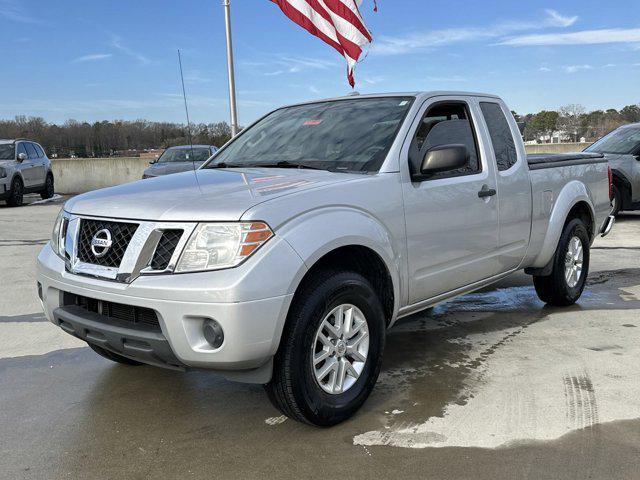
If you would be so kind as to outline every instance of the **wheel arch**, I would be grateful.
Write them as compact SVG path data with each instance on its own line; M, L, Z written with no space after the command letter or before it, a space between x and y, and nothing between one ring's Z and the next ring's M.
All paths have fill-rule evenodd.
M631 183L624 173L618 169L612 169L613 181L614 184L622 194L622 201L621 210L630 209L632 206L633 191Z
M532 263L531 267L527 269L527 273L539 275L541 271L546 271L553 259L563 230L568 221L574 218L580 218L585 222L591 241L597 236L596 214L588 190L582 182L575 180L566 184L558 196L551 213L546 235L540 252Z
M401 283L401 255L396 249L390 233L377 219L359 210L341 208L310 212L284 227L281 233L285 239L301 258L306 268L304 274L297 277L289 291L298 294L305 283L314 273L323 268L346 269L356 271L369 280L378 293L384 308L387 322L390 325L397 316L403 289Z

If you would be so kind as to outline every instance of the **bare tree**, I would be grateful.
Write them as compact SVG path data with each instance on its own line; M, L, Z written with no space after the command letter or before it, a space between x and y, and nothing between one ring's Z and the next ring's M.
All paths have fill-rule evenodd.
M558 112L559 116L557 124L557 130L563 132L569 137L573 136L573 141L578 143L578 135L582 127L583 117L586 111L585 107L579 104L570 104L560 108Z

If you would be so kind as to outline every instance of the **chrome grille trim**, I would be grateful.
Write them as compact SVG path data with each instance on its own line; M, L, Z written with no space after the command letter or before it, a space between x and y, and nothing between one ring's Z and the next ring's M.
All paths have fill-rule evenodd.
M129 284L142 275L152 275L167 274L173 272L184 247L198 223L170 222L160 222L138 221L123 219L82 216L65 213L68 223L64 244L65 244L66 270L70 273L90 276ZM78 257L78 243L81 220L95 220L118 223L135 223L139 225L136 231L127 247L119 267L107 267L81 261ZM178 243L166 269L162 270L154 270L150 265L164 230L183 230L184 232Z

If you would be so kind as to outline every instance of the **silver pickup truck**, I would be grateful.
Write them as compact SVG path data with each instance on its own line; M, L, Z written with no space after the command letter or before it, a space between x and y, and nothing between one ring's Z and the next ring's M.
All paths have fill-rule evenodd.
M567 306L580 299L588 272L590 246L597 235L610 232L610 178L606 161L600 154L527 157L515 122L503 100L491 95L448 92L431 92L347 97L280 108L248 127L197 171L131 183L78 196L67 202L55 224L52 240L38 257L38 288L46 316L63 330L87 342L97 353L111 360L131 365L148 364L174 369L207 368L234 380L264 384L270 399L285 415L310 424L329 426L345 420L363 404L376 383L382 362L386 332L398 319L492 283L522 268L532 275L539 298L552 305Z

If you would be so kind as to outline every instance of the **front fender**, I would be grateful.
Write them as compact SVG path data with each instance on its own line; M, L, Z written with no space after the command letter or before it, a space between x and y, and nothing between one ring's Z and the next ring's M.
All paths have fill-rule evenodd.
M310 211L293 219L278 230L278 235L285 239L298 254L308 269L324 256L330 252L339 248L353 245L366 247L377 253L386 266L392 280L394 292L394 311L393 320L397 315L403 286L401 280L401 260L402 256L397 243L392 234L380 221L367 212L349 207L328 207ZM298 276L289 291L295 291L302 279Z
M550 262L554 255L569 213L577 203L583 202L588 205L592 221L596 218L592 201L588 190L584 183L574 180L567 183L562 189L555 202L551 213L547 230L541 250L531 266L531 268L544 268ZM596 231L595 225L591 224L592 233Z

